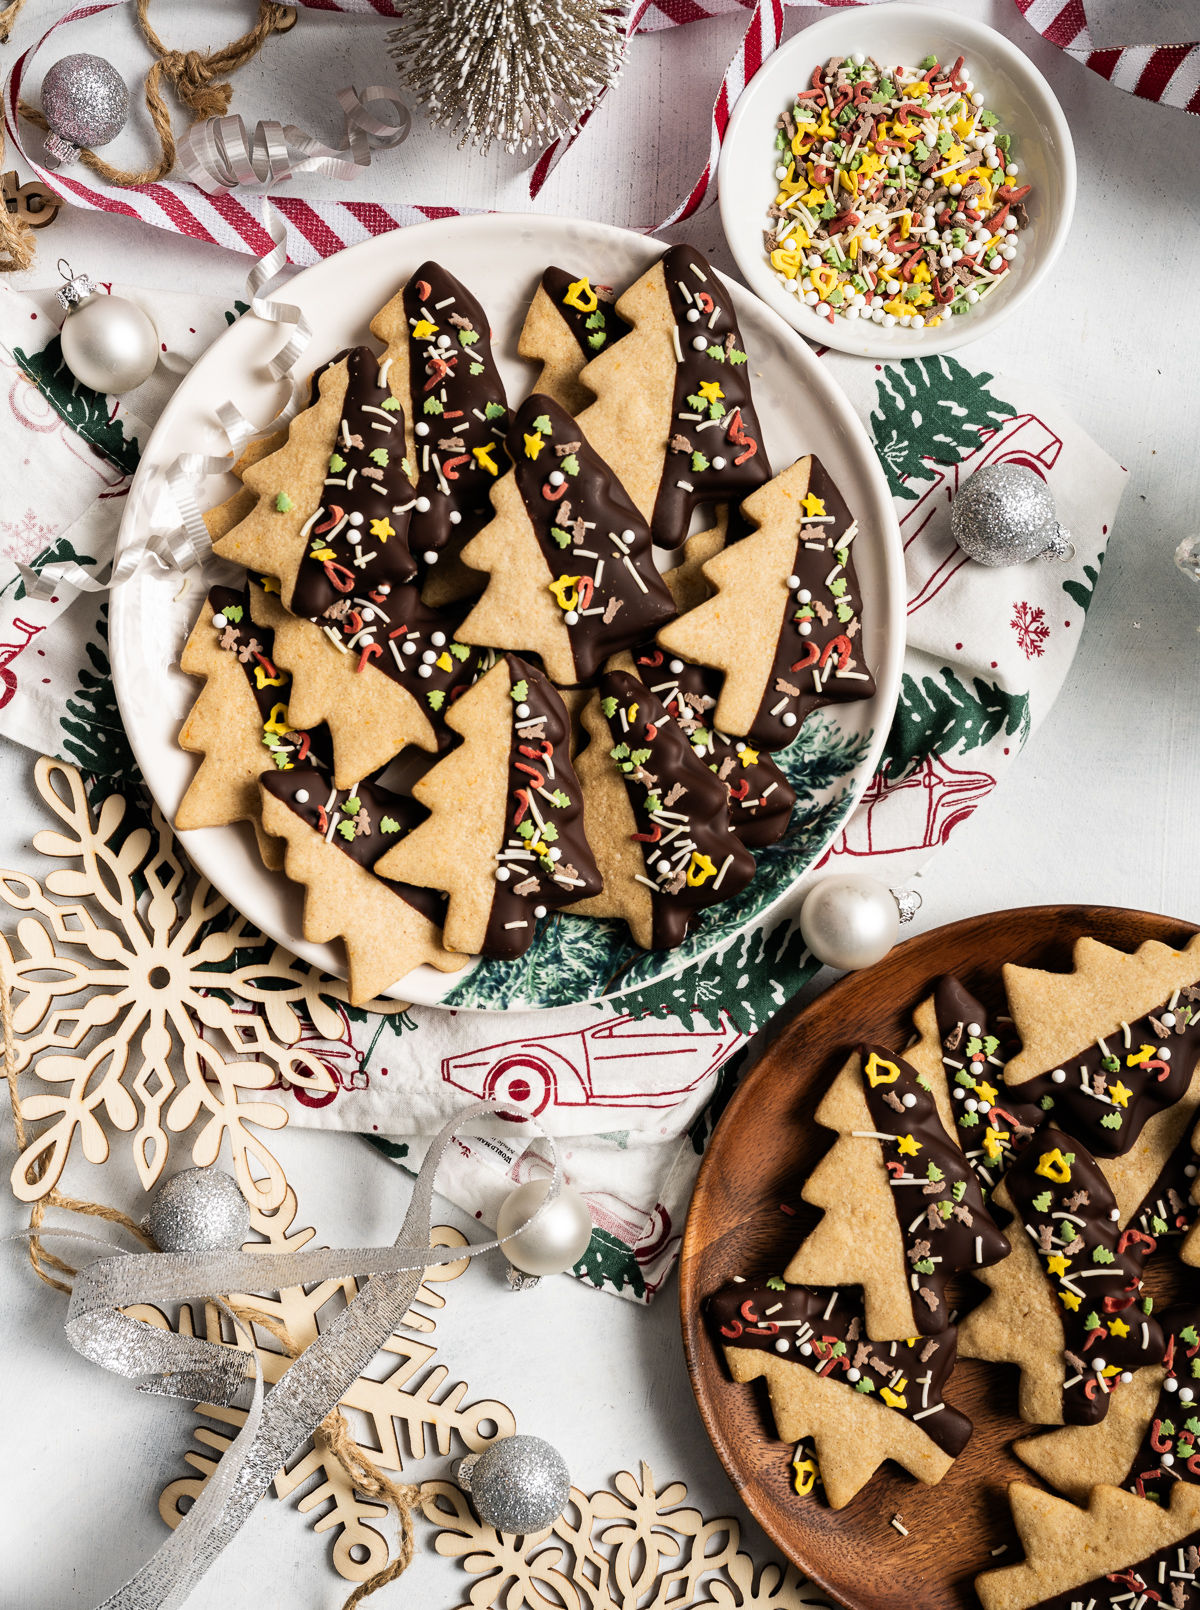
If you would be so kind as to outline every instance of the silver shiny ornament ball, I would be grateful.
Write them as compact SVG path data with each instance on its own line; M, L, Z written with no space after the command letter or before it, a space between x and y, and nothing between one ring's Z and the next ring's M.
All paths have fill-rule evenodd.
M480 1454L468 1456L459 1463L455 1474L460 1486L469 1493L480 1519L500 1532L512 1535L529 1535L553 1524L563 1512L570 1493L570 1476L563 1458L551 1444L532 1435L516 1435L494 1442Z
M988 567L1003 567L1041 558L1069 559L1075 551L1068 532L1057 521L1053 497L1044 479L1025 467L1010 463L996 463L978 470L966 480L951 503L951 530L954 540L971 558Z
M1175 552L1174 559L1177 567L1193 580L1200 581L1200 536L1193 536L1180 543Z
M825 879L811 888L800 910L800 927L806 947L820 962L843 971L856 971L870 966L884 957L897 942L901 917L895 895L879 881L866 875L835 875Z
M173 1176L159 1188L144 1225L163 1253L238 1251L249 1238L251 1229L249 1207L240 1189L232 1177L214 1168L193 1168Z
M572 1268L585 1253L590 1242L593 1227L589 1208L583 1196L564 1182L556 1199L534 1225L518 1234L512 1235L533 1216L550 1190L550 1180L532 1181L513 1190L501 1207L496 1228L499 1237L514 1236L505 1242L503 1250L514 1269L535 1277L562 1273Z
M94 148L111 142L125 126L129 113L129 93L123 78L105 58L87 53L78 53L60 59L46 73L41 88L41 107L53 132L78 147Z
M63 358L77 380L101 394L121 395L141 385L155 370L161 348L154 325L142 310L126 299L91 291L75 304L62 326L61 339Z

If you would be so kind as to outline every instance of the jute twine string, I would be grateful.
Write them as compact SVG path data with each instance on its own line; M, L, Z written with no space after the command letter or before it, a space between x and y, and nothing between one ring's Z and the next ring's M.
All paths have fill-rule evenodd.
M176 145L170 115L163 93L164 80L198 122L227 114L233 88L225 77L254 57L273 33L288 31L296 21L295 8L269 0L259 0L258 22L245 35L211 52L169 50L162 42L148 20L149 0L136 0L137 19L145 40L157 57L145 79L145 102L160 144L160 158L144 170L121 170L90 150L80 150L80 161L105 181L124 186L143 186L157 182L168 175L176 164ZM46 132L50 127L42 111L22 100L19 113L29 122ZM0 32L2 28L7 13L0 13Z
M314 1445L332 1454L358 1491L366 1497L395 1506L398 1518L398 1551L396 1557L351 1593L342 1609L349 1610L406 1571L416 1552L412 1511L419 1500L419 1486L395 1483L365 1455L352 1438L346 1418L336 1406L314 1431ZM29 1137L20 1111L11 985L0 967L0 1028L14 1130L19 1154L24 1153ZM41 1229L48 1205L122 1225L151 1251L158 1251L156 1243L132 1218L116 1209L64 1195L55 1189L32 1205L29 1229ZM78 1270L49 1252L36 1235L28 1241L30 1263L38 1277L53 1288L69 1295L72 1288L52 1275L50 1269L72 1277ZM258 1309L230 1302L231 1311L245 1323L262 1326L279 1341L289 1359L298 1357L303 1350L280 1321ZM43 1158L32 1164L31 1177L39 1180L46 1170Z

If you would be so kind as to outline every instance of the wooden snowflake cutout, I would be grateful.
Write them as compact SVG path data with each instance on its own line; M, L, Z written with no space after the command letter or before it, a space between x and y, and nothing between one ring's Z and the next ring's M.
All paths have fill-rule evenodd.
M740 1526L735 1518L704 1519L696 1509L680 1507L687 1496L687 1485L677 1481L657 1492L651 1468L642 1461L640 1483L629 1471L617 1474L613 1491L601 1490L589 1496L572 1486L567 1509L551 1528L520 1538L501 1533L477 1520L465 1495L450 1482L427 1482L421 1488L425 1517L442 1528L434 1542L438 1554L459 1558L476 1581L462 1610L494 1605L544 1607L564 1605L576 1610L651 1610L696 1604L703 1585L706 1603L738 1605L744 1610L797 1610L826 1603L793 1565L766 1564L756 1578L752 1558L740 1550Z
M0 870L0 900L22 914L15 931L20 951L0 935L0 967L12 993L17 1075L28 1070L51 1089L22 1096L21 1117L44 1125L16 1161L10 1180L18 1200L34 1202L54 1191L78 1132L83 1155L95 1165L107 1161L110 1144L99 1115L132 1137L134 1161L147 1191L162 1175L173 1134L200 1124L191 1152L197 1167L214 1163L227 1134L238 1183L253 1206L278 1209L287 1191L283 1169L249 1126L275 1130L288 1122L283 1107L242 1098L279 1082L325 1093L336 1088L327 1066L298 1043L309 1025L325 1038L343 1039L345 1026L330 1002L347 1000L346 983L309 967L259 933L190 868L156 805L151 812L153 830L128 824L126 799L112 794L93 816L77 769L43 756L34 770L39 793L67 830L39 832L33 844L40 853L80 863L48 872L42 885L22 872ZM380 1000L367 1009L388 1012L403 1008Z
M404 1465L395 1422L404 1422L411 1458L420 1460L429 1452L450 1453L452 1432L466 1449L477 1453L498 1437L516 1434L516 1420L507 1405L488 1400L463 1405L468 1384L459 1381L436 1399L449 1373L443 1364L427 1370L437 1351L432 1345L395 1332L384 1345L383 1354L396 1356L397 1367L382 1381L364 1372L340 1400L342 1411L356 1411L374 1446L359 1440L355 1450L388 1473L399 1473ZM304 1514L318 1512L313 1529L320 1534L335 1528L332 1557L337 1572L348 1581L365 1582L388 1562L389 1544L378 1528L386 1522L387 1506L356 1491L352 1478L334 1452L327 1431L321 1426L290 1468L279 1471L273 1486L280 1499L299 1493L298 1508ZM318 1315L327 1324L329 1304L352 1301L359 1288L354 1276L282 1290L275 1297L233 1295L228 1299L235 1309L250 1309L271 1319L300 1348L307 1348L318 1336ZM199 1474L174 1480L161 1491L158 1508L162 1519L174 1529L200 1492L245 1418L245 1410L198 1403L195 1439L204 1451L189 1449L183 1459ZM174 1320L150 1304L131 1307L124 1312L159 1326L227 1345L243 1345L213 1303L181 1305ZM314 1228L292 1229L298 1202L289 1185L281 1208L273 1214L251 1208L251 1226L267 1240L247 1246L266 1255L296 1251L314 1238ZM465 1273L467 1258L428 1269L401 1324L404 1330L432 1334L437 1322L421 1308L441 1309L446 1300L435 1287ZM254 1330L265 1381L273 1386L291 1363L276 1338L260 1325ZM467 1238L451 1226L435 1226L430 1240L434 1246L467 1246Z

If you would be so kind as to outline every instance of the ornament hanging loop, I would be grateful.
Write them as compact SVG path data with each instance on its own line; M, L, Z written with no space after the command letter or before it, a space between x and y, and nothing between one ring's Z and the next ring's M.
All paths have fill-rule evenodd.
M70 265L60 258L56 267L65 282L56 292L56 298L63 310L68 313L96 291L96 285L86 273L75 274Z

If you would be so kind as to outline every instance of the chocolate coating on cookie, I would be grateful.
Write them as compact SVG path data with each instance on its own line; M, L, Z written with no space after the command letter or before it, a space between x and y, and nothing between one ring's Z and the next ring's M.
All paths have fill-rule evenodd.
M967 1159L945 1132L934 1098L914 1069L899 1056L877 1045L862 1045L860 1049L863 1092L877 1132L892 1138L880 1141L905 1254L905 1276L911 1287L914 1319L920 1334L934 1334L945 1327L947 1308L944 1285L954 1274L998 1263L1011 1249L986 1209L979 1184Z
M690 245L669 247L661 262L678 337L678 355L671 414L671 436L651 522L655 545L675 549L686 539L692 511L703 501L724 500L739 502L772 477L751 393L746 351L733 310L731 293L704 257Z
M550 266L544 271L541 281L542 288L567 325L584 356L589 360L597 356L628 332L630 327L618 317L613 306L612 288L605 286L592 287L586 276L575 276L558 267Z
M537 921L548 913L599 893L604 884L583 832L582 790L569 759L570 721L560 696L538 669L512 653L504 656L510 676L513 710L509 749L505 828L483 954L510 959L523 955L535 936Z
M572 418L547 395L533 394L518 409L506 442L518 489L553 581L551 589L567 627L578 682L591 682L608 656L643 640L676 615L672 598L654 563L649 528L608 465L585 440Z
M969 1418L944 1403L944 1390L956 1362L957 1332L953 1326L913 1341L874 1343L867 1340L860 1292L741 1281L718 1291L706 1304L705 1315L710 1334L717 1346L771 1352L864 1394L916 1423L951 1458L961 1453L974 1429Z
M410 547L417 556L443 549L456 531L490 516L489 487L503 471L503 442L508 426L508 411L503 385L492 354L489 320L482 306L460 281L434 261L424 262L403 288L403 307L409 330L410 387L416 444L416 502L412 516Z
M727 788L698 757L657 696L628 673L614 672L601 677L598 692L613 742L611 757L621 772L637 826L636 838L643 848L647 881L652 884L653 948L673 948L681 943L699 910L738 894L756 871L753 857L734 835L729 820Z
M1030 1235L1057 1303L1064 1333L1066 1374L1062 1402L1064 1424L1089 1425L1106 1416L1112 1376L1162 1361L1165 1343L1159 1322L1142 1311L1141 1292L1144 1262L1156 1248L1155 1239L1132 1227L1120 1231L1116 1201L1095 1160L1081 1143L1051 1126L1042 1129L1004 1177L1017 1216L1010 1233ZM1105 1360L1103 1372L1092 1367L1097 1358Z

